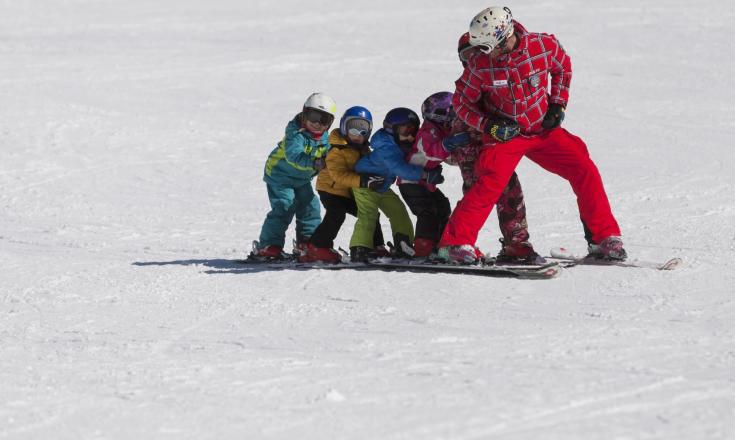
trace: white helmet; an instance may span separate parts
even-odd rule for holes
[[[336,115],[336,104],[334,100],[330,97],[325,94],[317,92],[308,97],[304,104],[304,109],[310,108],[314,109],[330,114],[334,118]]]
[[[512,21],[512,13],[508,7],[493,6],[485,9],[476,15],[471,21],[469,30],[470,38],[470,44],[473,46],[478,46],[483,52],[488,53],[494,49],[503,40],[512,36],[514,31]]]

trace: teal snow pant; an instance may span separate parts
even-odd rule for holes
[[[321,221],[319,200],[314,191],[310,182],[300,186],[283,186],[266,182],[271,209],[266,218],[261,230],[259,241],[261,247],[273,245],[283,247],[285,243],[285,234],[292,220],[296,216],[296,237],[299,242],[305,241],[310,237]]]

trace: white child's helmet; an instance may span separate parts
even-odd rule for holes
[[[304,104],[304,109],[310,108],[314,109],[330,114],[334,118],[336,115],[336,102],[332,98],[325,94],[317,92],[308,97]]]
[[[506,7],[493,6],[485,9],[476,15],[471,21],[469,30],[470,38],[470,44],[477,47],[485,53],[489,53],[500,43],[507,38],[511,37],[514,31],[512,22],[513,18],[510,9]]]

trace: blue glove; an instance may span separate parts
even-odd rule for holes
[[[442,166],[437,167],[429,170],[424,170],[424,179],[427,183],[436,185],[440,184],[444,182],[444,178],[442,174]]]
[[[314,160],[314,164],[313,166],[316,171],[320,171],[326,167],[326,163],[324,158],[320,157]]]
[[[442,141],[442,146],[447,152],[451,153],[457,148],[469,145],[471,139],[468,132],[461,132],[447,137]]]
[[[517,122],[506,118],[498,118],[496,119],[487,119],[483,128],[483,132],[491,136],[495,139],[501,142],[505,142],[515,137],[520,134],[520,128]]]

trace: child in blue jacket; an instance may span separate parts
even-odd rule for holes
[[[328,140],[328,130],[334,119],[336,112],[336,105],[333,99],[323,93],[313,93],[305,102],[302,110],[286,127],[284,137],[270,154],[266,162],[264,175],[271,207],[262,227],[259,240],[253,250],[251,257],[266,259],[282,259],[286,232],[294,216],[296,217],[296,235],[298,248],[306,248],[306,243],[321,221],[319,200],[312,189],[311,180],[324,166],[324,159],[330,147]]]
[[[363,261],[370,257],[373,249],[373,235],[379,209],[389,218],[398,256],[402,256],[403,242],[408,248],[412,246],[414,235],[413,226],[403,201],[389,188],[397,178],[415,181],[424,180],[430,183],[441,183],[443,179],[440,167],[426,171],[420,166],[410,164],[405,161],[405,151],[412,147],[420,122],[418,115],[408,108],[398,107],[388,112],[383,123],[383,128],[377,131],[371,138],[372,152],[358,161],[354,171],[366,176],[371,181],[366,188],[353,188],[353,194],[358,210],[357,220],[350,243],[351,259],[355,261]]]

